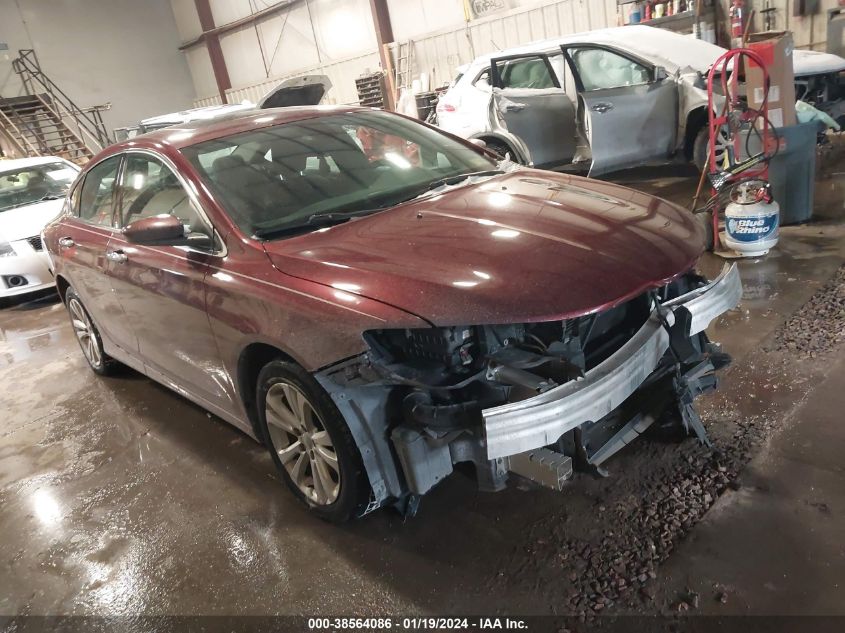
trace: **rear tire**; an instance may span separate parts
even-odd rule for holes
[[[104,376],[113,374],[120,364],[104,352],[102,341],[99,331],[91,318],[80,297],[72,288],[68,288],[65,295],[65,302],[71,321],[72,328],[90,368],[96,373]]]
[[[261,371],[258,378],[256,401],[259,417],[259,429],[275,464],[285,482],[297,498],[305,504],[312,513],[325,520],[335,523],[342,523],[353,517],[358,509],[368,500],[369,486],[359,451],[351,432],[331,398],[309,373],[296,364],[288,361],[278,360],[268,363]]]
[[[485,140],[487,149],[499,155],[504,160],[508,154],[510,156],[510,160],[517,163],[521,163],[521,162],[516,154],[506,142],[496,139]]]

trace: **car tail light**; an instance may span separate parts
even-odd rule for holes
[[[446,102],[440,101],[436,108],[437,113],[444,112],[455,112],[456,110],[455,106],[451,104]]]

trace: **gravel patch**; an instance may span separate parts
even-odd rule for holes
[[[794,353],[806,357],[813,357],[830,351],[845,340],[845,266],[841,266],[832,278],[812,296],[810,300],[788,319],[775,334],[775,349]]]

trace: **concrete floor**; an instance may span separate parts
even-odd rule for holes
[[[478,493],[473,483],[458,474],[424,498],[419,516],[407,522],[386,510],[339,528],[312,519],[283,488],[263,447],[173,393],[132,372],[103,380],[88,370],[72,334],[63,306],[50,297],[0,311],[0,614],[268,614],[489,613],[494,612],[563,613],[570,569],[556,555],[560,533],[614,535],[596,516],[617,496],[633,497],[657,466],[655,450],[673,456],[678,450],[641,442],[616,459],[610,479],[595,480],[579,475],[562,494],[518,486],[496,495]],[[720,392],[702,404],[706,423],[714,430],[725,407],[741,415],[767,415],[779,421],[743,477],[739,492],[727,491],[655,574],[656,595],[628,609],[648,613],[673,612],[678,592],[691,588],[703,596],[702,613],[845,613],[843,544],[845,488],[841,474],[845,435],[837,425],[845,391],[845,362],[807,360],[795,380],[781,376],[785,389],[775,390],[771,367],[760,366],[759,350],[783,321],[810,298],[845,260],[843,174],[832,173],[819,184],[819,223],[784,230],[780,247],[764,260],[740,263],[747,293],[742,308],[719,320],[712,333],[736,359]],[[683,168],[624,173],[619,180],[685,203],[695,183]],[[724,586],[730,597],[725,604],[710,598]]]

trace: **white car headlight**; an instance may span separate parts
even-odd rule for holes
[[[9,242],[4,240],[0,237],[0,257],[12,256],[16,255],[16,253]]]

